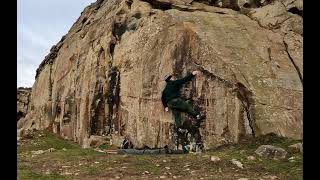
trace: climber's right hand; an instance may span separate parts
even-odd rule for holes
[[[200,75],[202,73],[199,71],[193,71],[192,74],[195,75]]]
[[[165,111],[168,112],[169,111],[168,107],[165,107]]]

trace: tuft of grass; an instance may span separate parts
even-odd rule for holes
[[[105,143],[101,145],[97,148],[104,149],[115,150],[119,148],[113,145],[109,145],[106,143]]]
[[[43,174],[37,173],[33,171],[29,168],[25,166],[18,166],[17,175],[17,180],[35,179],[40,180],[67,180],[72,178],[61,176],[63,175],[55,174]]]
[[[66,149],[77,149],[81,148],[79,145],[74,142],[62,139],[55,134],[54,134],[50,132],[44,131],[40,133],[40,132],[35,133],[35,137],[27,141],[29,142],[23,145],[24,146],[19,146],[17,150],[18,150],[18,153],[23,152],[37,150],[46,150],[50,148],[61,149],[65,148]],[[40,134],[41,136],[41,137],[39,136]]]

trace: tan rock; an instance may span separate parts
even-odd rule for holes
[[[231,160],[232,164],[236,165],[237,167],[243,169],[244,168],[242,163],[239,161],[235,159],[233,159]]]
[[[288,147],[294,151],[294,152],[298,152],[303,153],[303,144],[301,143],[297,143],[292,145],[291,145]]]
[[[21,87],[17,89],[17,121],[18,121],[23,118],[24,118],[28,111],[29,105],[30,100],[31,88],[25,88]]]
[[[97,136],[94,135],[90,136],[89,142],[89,146],[92,147],[99,147],[99,146],[104,144],[107,143],[107,137],[103,136]]]
[[[25,129],[20,128],[22,129],[18,129],[17,132],[17,137],[21,137],[20,138],[23,136],[24,130]]]
[[[215,163],[220,161],[222,160],[218,157],[216,156],[212,156],[211,155],[210,160]]]
[[[299,11],[303,12],[303,9],[302,0],[279,0],[258,9],[250,9],[250,12],[248,13],[249,17],[257,21],[260,26],[270,29],[276,30],[280,28],[283,32],[283,33],[287,33],[291,31],[298,33],[298,34],[302,35],[303,31],[303,20],[302,16]]]
[[[230,10],[224,10],[222,14],[206,5],[193,12],[186,0],[178,9],[170,9],[163,11],[145,2],[135,0],[130,6],[123,0],[117,1],[98,1],[87,7],[69,31],[52,49],[38,69],[36,80],[32,88],[30,107],[24,121],[21,125],[24,129],[49,129],[65,138],[74,140],[84,147],[90,147],[90,137],[108,135],[112,136],[113,144],[120,144],[123,137],[128,137],[135,148],[150,147],[148,148],[174,147],[173,132],[173,115],[164,111],[161,102],[161,93],[165,85],[164,76],[174,72],[181,77],[196,69],[202,70],[203,75],[197,77],[183,89],[183,96],[193,99],[194,104],[207,116],[199,131],[205,148],[209,149],[225,144],[238,142],[241,137],[246,136],[267,134],[273,132],[281,136],[302,139],[302,90],[302,83],[296,67],[302,67],[302,46],[298,43],[303,37],[288,34],[285,38],[281,30],[270,30],[264,27],[273,26],[289,17],[298,15],[287,14],[286,8],[280,3],[275,3],[272,8],[267,6],[257,9],[248,17]],[[261,23],[262,27],[257,24],[254,18]],[[268,12],[272,14],[265,17]]]

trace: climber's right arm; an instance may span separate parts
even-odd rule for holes
[[[194,76],[199,74],[202,72],[198,71],[193,71],[192,73],[188,75],[183,78],[179,79],[175,81],[176,83],[181,85],[189,81],[191,81]]]

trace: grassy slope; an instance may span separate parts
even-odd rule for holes
[[[110,178],[131,179],[155,179],[161,176],[172,179],[175,177],[178,179],[237,179],[241,178],[258,179],[271,175],[276,176],[280,179],[302,179],[302,164],[303,158],[301,154],[288,151],[287,146],[297,142],[297,141],[270,136],[244,142],[238,145],[225,147],[199,154],[169,155],[114,155],[97,152],[91,149],[83,149],[78,145],[72,142],[61,139],[55,135],[47,132],[37,132],[34,138],[24,140],[18,148],[18,179],[106,179]],[[286,160],[271,160],[259,157],[253,152],[262,144],[269,144],[284,148],[289,152]],[[48,152],[32,157],[31,151],[36,150],[46,150],[50,148],[56,148],[55,152]],[[240,169],[229,161],[234,158],[241,161],[244,165],[244,169]],[[218,163],[214,163],[209,160],[211,155],[219,156],[222,160]],[[251,161],[246,158],[250,155],[256,156],[257,160]],[[287,158],[295,156],[294,162],[290,162]],[[65,147],[66,151],[62,150]]]

